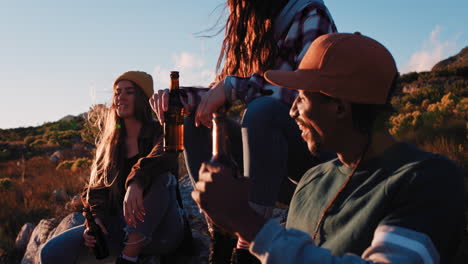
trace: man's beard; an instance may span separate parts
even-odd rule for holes
[[[307,142],[309,150],[310,151],[312,155],[317,156],[321,153],[322,149],[322,143],[319,137],[317,132],[312,128],[308,127],[310,128],[308,128],[312,135],[311,136],[311,140],[310,140]]]
[[[302,139],[307,143],[309,151],[312,155],[317,156],[321,153],[322,149],[322,143],[321,138],[315,129],[310,125],[306,123],[302,120],[299,118],[297,118],[296,121],[300,127],[302,127],[301,131],[305,130],[306,136],[307,137]]]

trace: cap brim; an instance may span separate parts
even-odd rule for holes
[[[320,88],[323,81],[318,70],[300,70],[292,71],[274,70],[270,70],[265,73],[265,79],[269,82],[277,86],[297,90],[305,90],[315,92],[320,92]]]

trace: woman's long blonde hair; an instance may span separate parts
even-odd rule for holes
[[[116,106],[113,99],[109,108],[102,107],[89,116],[88,120],[93,119],[95,124],[99,130],[96,142],[96,154],[91,167],[90,179],[88,184],[89,188],[97,188],[108,187],[112,185],[116,178],[123,160],[126,156],[126,151],[124,142],[126,133],[125,129],[125,125],[122,118],[118,117],[116,110]],[[139,86],[132,82],[135,88],[135,96],[134,111],[136,119],[145,124],[152,122],[152,111],[147,97]],[[113,98],[116,96],[114,92]]]
[[[277,41],[274,37],[274,30],[273,26],[275,18],[286,4],[289,0],[228,0],[227,3],[230,13],[225,26],[225,35],[217,65],[217,81],[224,79],[228,75],[232,75],[242,77],[247,77],[254,73],[263,74],[267,70],[273,67],[278,55]]]

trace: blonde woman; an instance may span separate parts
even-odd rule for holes
[[[97,144],[96,155],[92,166],[90,179],[85,196],[85,206],[90,207],[96,222],[104,232],[112,255],[117,256],[116,263],[137,263],[140,255],[161,255],[173,250],[182,242],[184,230],[183,214],[177,203],[176,192],[176,179],[174,175],[177,168],[176,157],[163,153],[160,145],[162,133],[159,123],[153,120],[148,99],[153,93],[153,79],[148,73],[137,71],[129,71],[118,77],[114,82],[112,103],[103,121],[103,126]],[[47,242],[41,252],[41,263],[76,263],[81,254],[86,254],[85,246],[91,249],[95,246],[96,241],[94,237],[87,234],[88,230],[85,224],[69,230]]]

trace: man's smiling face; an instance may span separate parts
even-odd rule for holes
[[[322,151],[324,147],[327,148],[327,142],[335,133],[334,128],[336,127],[334,124],[336,119],[332,116],[334,113],[334,102],[326,99],[324,95],[314,92],[305,92],[301,89],[292,106],[290,112],[291,117],[294,118],[299,127],[302,132],[301,136],[306,141],[309,150],[312,154],[317,155]]]

